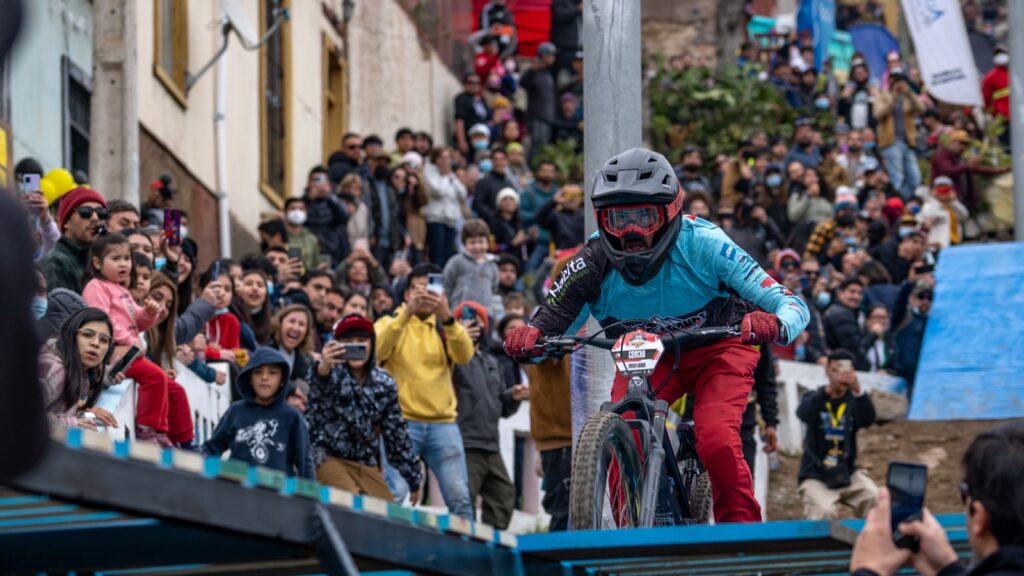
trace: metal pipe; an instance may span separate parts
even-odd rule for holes
[[[216,79],[216,88],[214,118],[216,179],[218,210],[218,218],[220,253],[221,258],[231,258],[231,246],[229,198],[227,191],[227,139],[225,121],[225,113],[228,84],[228,66],[226,58],[220,57],[217,61],[215,73]],[[225,36],[225,48],[227,44],[227,36]]]
[[[1010,119],[1011,139],[1010,153],[1012,158],[1014,202],[1014,225],[1016,242],[1024,242],[1024,34],[1019,32],[1024,24],[1024,1],[1007,1],[1010,30],[1017,29],[1018,33],[1009,34],[1010,61],[1009,65],[1011,92],[1011,115]]]

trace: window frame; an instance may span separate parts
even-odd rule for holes
[[[183,109],[187,109],[187,97],[186,86],[188,78],[188,0],[171,0],[173,19],[171,28],[175,31],[172,47],[173,58],[176,69],[166,70],[160,61],[162,37],[161,30],[161,0],[154,0],[154,43],[153,74],[173,98]]]
[[[328,34],[323,33],[322,70],[323,99],[322,106],[322,124],[323,128],[322,141],[323,158],[325,165],[330,155],[341,145],[341,137],[348,132],[348,112],[349,108],[348,81],[348,63],[340,48],[333,42]],[[332,117],[332,109],[336,110],[339,116]]]
[[[284,20],[277,33],[280,37],[282,72],[282,114],[284,119],[283,126],[283,190],[277,190],[270,183],[268,177],[268,144],[266,136],[268,131],[268,120],[266,110],[267,71],[267,51],[270,43],[265,43],[259,50],[259,85],[260,153],[260,177],[259,190],[264,197],[279,209],[283,209],[285,200],[291,196],[292,161],[291,156],[293,131],[291,124],[292,98],[292,75],[290,71],[291,53],[291,33],[290,20]],[[265,31],[270,23],[271,16],[266,9],[267,0],[259,0],[259,14],[260,30]],[[289,9],[292,0],[279,0],[280,8]]]

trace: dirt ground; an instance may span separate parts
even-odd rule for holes
[[[958,488],[961,479],[960,461],[970,442],[979,432],[995,425],[1001,421],[968,421],[922,422],[899,421],[874,426],[858,433],[858,466],[866,471],[879,486],[884,485],[889,461],[900,460],[921,462],[929,466],[926,506],[934,513],[962,512]],[[803,513],[796,480],[800,461],[799,455],[779,455],[779,470],[771,472],[768,501],[768,520],[800,519]],[[845,517],[852,517],[850,511],[844,508]]]

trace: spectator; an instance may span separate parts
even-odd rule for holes
[[[825,312],[823,318],[828,349],[834,350],[842,348],[848,351],[852,356],[854,367],[858,370],[867,372],[870,368],[870,364],[865,354],[865,349],[875,340],[862,331],[859,320],[859,310],[863,295],[863,286],[858,278],[848,278],[841,283],[836,292],[837,299]]]
[[[923,509],[921,519],[899,525],[899,532],[920,542],[917,552],[897,547],[893,543],[889,491],[882,489],[877,507],[870,513],[854,548],[850,563],[852,576],[893,576],[907,563],[923,574],[940,574],[944,576],[1006,576],[1024,573],[1024,511],[1024,483],[1019,482],[1024,472],[1024,428],[1018,423],[1010,423],[981,433],[972,442],[963,456],[964,479],[960,484],[961,501],[967,510],[967,538],[974,557],[970,569],[961,565],[958,554],[951,545],[945,530],[927,508]]]
[[[831,249],[831,244],[836,238],[840,230],[849,229],[855,226],[853,215],[858,211],[858,203],[850,188],[844,186],[836,189],[836,197],[834,215],[818,223],[814,229],[804,249],[803,259],[817,259],[823,262],[824,256],[833,257],[837,251]],[[847,248],[843,244],[842,249]]]
[[[498,271],[494,257],[488,254],[490,230],[484,220],[475,219],[465,222],[462,233],[462,239],[465,251],[454,257],[445,265],[443,273],[445,294],[453,300],[460,302],[469,300],[482,303],[494,311],[498,282]]]
[[[216,311],[214,318],[210,320],[206,327],[205,334],[209,342],[208,358],[214,360],[237,361],[234,351],[241,348],[241,322],[235,315],[230,313],[230,306],[234,299],[234,286],[226,271],[225,261],[218,260],[200,277],[198,286],[202,292],[204,298],[212,298]]]
[[[523,145],[517,142],[512,142],[507,145],[507,149],[509,161],[509,174],[515,184],[517,190],[522,190],[531,183],[533,179],[533,175],[526,160],[526,155]],[[518,122],[510,121],[505,126],[506,132],[510,126],[518,126]]]
[[[996,46],[993,52],[993,61],[994,67],[983,77],[982,89],[986,110],[994,116],[1003,118],[1007,124],[1007,128],[1004,134],[1010,133],[1008,126],[1011,112],[1010,101],[1010,87],[1008,66],[1010,58],[1008,48],[1001,44]],[[1004,144],[1008,144],[1008,139],[1004,139]]]
[[[923,138],[919,137],[919,141],[924,140],[918,148],[922,148],[927,152],[928,156],[932,156],[940,142],[941,137],[953,129],[950,126],[944,123],[941,116],[937,110],[933,108],[929,108],[924,113],[921,119],[925,132],[922,134]]]
[[[868,371],[872,373],[888,370],[895,350],[893,336],[890,330],[890,314],[886,305],[881,303],[869,306],[865,322],[866,336],[866,356],[870,365]]]
[[[312,270],[303,276],[302,281],[304,290],[310,303],[310,307],[314,313],[320,311],[324,306],[327,293],[334,285],[330,272],[323,270]]]
[[[800,162],[805,168],[816,168],[822,159],[820,149],[813,142],[814,137],[813,133],[811,120],[807,118],[802,118],[797,120],[794,126],[794,147],[790,149],[784,160],[787,165],[792,162]]]
[[[285,203],[285,222],[289,248],[298,248],[301,252],[301,258],[306,270],[313,270],[318,268],[320,264],[320,244],[318,238],[305,225],[307,218],[307,212],[305,202],[300,198],[289,198]]]
[[[878,122],[878,132],[877,145],[880,153],[885,160],[886,166],[894,186],[905,200],[912,196],[921,179],[915,152],[917,139],[916,120],[925,111],[925,105],[917,95],[911,90],[908,79],[901,69],[896,69],[889,75],[890,85],[889,90],[877,92],[874,101],[874,114]]]
[[[53,250],[48,253],[41,263],[49,289],[65,288],[81,294],[83,288],[83,275],[87,265],[89,249],[108,217],[106,202],[97,191],[85,187],[78,187],[65,194],[61,199],[57,222],[62,235]]]
[[[526,119],[530,141],[530,152],[531,158],[552,140],[552,127],[556,117],[556,95],[554,73],[551,69],[556,60],[557,48],[552,44],[546,41],[537,48],[537,58],[530,69],[526,70],[521,77],[520,84],[527,94],[528,100]]]
[[[498,269],[498,294],[502,297],[514,292],[521,292],[524,288],[522,280],[519,277],[521,270],[520,260],[511,254],[503,254],[499,256],[497,263]]]
[[[913,229],[906,232],[902,231],[889,240],[882,244],[876,254],[875,258],[884,265],[892,279],[893,283],[899,284],[908,279],[911,265],[923,257],[927,248],[924,235]]]
[[[897,327],[895,337],[895,353],[892,364],[895,373],[906,380],[908,385],[908,398],[912,398],[921,349],[928,319],[934,296],[933,285],[923,280],[912,284],[905,285],[893,316],[893,325]],[[909,314],[907,314],[907,304],[909,298]]]
[[[469,479],[469,493],[471,501],[482,500],[482,521],[503,531],[511,521],[516,495],[515,487],[509,477],[499,449],[498,420],[503,417],[509,417],[517,411],[521,401],[529,396],[529,389],[523,384],[518,384],[509,376],[499,358],[487,348],[489,322],[486,308],[477,302],[465,301],[456,307],[454,313],[474,343],[475,353],[468,363],[455,367],[453,375],[459,405],[474,409],[459,411],[458,424],[464,445]]]
[[[1010,167],[990,167],[982,165],[981,159],[976,156],[972,156],[966,161],[961,157],[971,142],[971,138],[965,130],[958,129],[950,132],[946,135],[947,141],[934,154],[931,165],[933,180],[941,176],[949,177],[953,181],[958,197],[969,209],[974,207],[979,198],[979,191],[975,188],[974,173],[993,175],[1009,172]]]
[[[379,263],[365,250],[361,249],[352,253],[338,269],[337,278],[339,285],[351,292],[357,292],[365,296],[369,294],[373,283],[379,283],[385,280],[385,274]]]
[[[112,324],[108,316],[97,308],[83,308],[70,316],[63,324],[57,337],[46,341],[39,354],[39,380],[44,392],[44,404],[51,422],[68,428],[77,427],[94,430],[100,426],[119,427],[118,421],[108,411],[95,405],[102,391],[106,370],[114,352]]]
[[[269,341],[271,332],[272,309],[268,292],[268,287],[272,282],[272,278],[264,270],[252,268],[244,271],[242,276],[241,287],[237,290],[235,300],[241,323],[249,327],[254,341],[245,348],[253,352],[256,347]]]
[[[359,134],[348,132],[341,139],[341,149],[332,153],[328,159],[328,167],[330,179],[333,186],[337,187],[348,174],[352,173],[363,175],[364,168],[362,162],[362,144]]]
[[[583,144],[583,121],[577,97],[570,93],[565,93],[559,99],[559,114],[552,124],[553,129],[554,141],[557,142],[570,140],[575,142],[577,150],[582,150]]]
[[[260,239],[261,249],[265,251],[271,248],[288,248],[288,237],[287,228],[283,220],[276,217],[260,223],[257,229]]]
[[[337,196],[350,216],[346,225],[346,233],[349,246],[368,245],[372,230],[371,214],[364,197],[364,179],[357,174],[351,173],[342,179]],[[375,176],[369,176],[365,181],[365,186],[372,189],[379,182]],[[405,170],[398,167],[394,173],[404,176]],[[379,162],[375,161],[378,165],[389,161],[386,157],[380,157]],[[381,184],[386,186],[386,181]],[[387,179],[385,170],[385,180]]]
[[[434,141],[432,136],[427,132],[421,131],[416,133],[414,149],[422,158],[426,158],[434,146]]]
[[[497,197],[499,192],[506,188],[511,188],[517,191],[516,184],[508,173],[508,159],[507,152],[501,148],[496,148],[491,151],[492,170],[477,183],[473,196],[472,207],[477,216],[488,222],[492,222],[497,212]]]
[[[968,209],[958,199],[951,179],[945,176],[939,176],[934,180],[931,194],[925,202],[918,216],[919,221],[927,231],[927,242],[929,247],[940,250],[959,243],[963,242],[963,224],[969,217]]]
[[[106,313],[113,328],[112,335],[115,347],[114,363],[135,347],[144,351],[146,347],[139,334],[146,331],[157,321],[160,305],[150,298],[142,308],[134,303],[129,290],[135,282],[128,240],[120,234],[108,234],[94,241],[90,247],[89,264],[83,279],[88,281],[82,294],[86,304]],[[138,397],[135,424],[136,440],[156,443],[164,447],[172,446],[166,435],[168,428],[168,379],[163,370],[145,357],[139,357],[123,372],[124,376],[135,380],[138,385]]]
[[[496,201],[498,212],[490,223],[490,228],[494,241],[493,251],[502,254],[510,254],[523,257],[527,247],[528,235],[524,229],[522,220],[519,213],[519,195],[513,188],[505,188],[498,193]]]
[[[541,161],[537,167],[534,181],[521,192],[520,214],[527,231],[535,240],[534,248],[525,266],[527,270],[536,269],[548,254],[548,245],[550,241],[550,233],[538,225],[536,215],[541,206],[553,198],[558,190],[555,180],[557,176],[557,167],[552,161]]]
[[[466,155],[470,154],[470,128],[479,124],[486,124],[491,114],[482,95],[481,76],[475,73],[468,73],[463,78],[463,92],[456,96],[454,104],[455,120],[453,132],[456,145],[462,154]]]
[[[369,299],[361,293],[357,292],[353,292],[346,298],[344,306],[342,310],[342,317],[350,315],[356,315],[372,320],[375,318],[371,313]]]
[[[499,38],[495,35],[488,33],[482,36],[479,43],[480,48],[474,60],[474,71],[480,78],[487,79],[491,77],[492,72],[501,67],[501,59]]]
[[[754,370],[754,383],[752,395],[743,414],[740,430],[743,454],[752,477],[755,471],[756,451],[756,441],[754,435],[758,427],[757,418],[757,408],[760,408],[761,418],[764,422],[764,445],[763,450],[767,453],[772,453],[778,450],[779,439],[777,430],[779,425],[777,395],[777,388],[774,357],[769,346],[760,346],[760,358]]]
[[[138,209],[133,205],[126,201],[118,199],[108,203],[107,231],[120,233],[127,229],[136,229],[140,228],[140,217]]]
[[[305,378],[312,363],[314,320],[309,308],[301,304],[290,304],[280,309],[272,320],[270,347],[283,357],[289,369],[284,376],[289,395],[295,387],[308,391],[308,383]]]
[[[836,147],[831,144],[822,144],[820,148],[822,159],[818,168],[822,175],[824,180],[830,188],[834,190],[841,186],[845,186],[848,180],[848,176],[845,169],[838,163]]]
[[[844,118],[846,124],[853,130],[858,130],[869,127],[873,129],[877,123],[872,110],[873,101],[878,92],[877,88],[871,83],[870,73],[865,60],[859,55],[855,55],[850,64],[850,79],[842,91],[838,108],[838,114]]]
[[[305,225],[319,239],[322,253],[330,255],[335,263],[344,258],[350,250],[345,228],[350,216],[338,199],[331,194],[331,186],[327,170],[320,166],[316,166],[310,170],[307,183],[306,193],[303,199],[307,212],[307,219]]]
[[[288,388],[285,379],[289,366],[284,356],[274,349],[262,347],[255,351],[250,361],[238,375],[236,386],[243,399],[233,403],[224,414],[210,438],[203,444],[201,451],[205,456],[218,456],[228,449],[233,459],[282,471],[289,475],[313,479],[315,472],[306,422],[298,411],[285,403]]]
[[[131,255],[133,268],[135,273],[135,281],[134,286],[130,291],[132,297],[136,304],[141,306],[150,289],[150,281],[154,272],[151,259],[142,254],[133,252]]]
[[[413,450],[406,421],[402,417],[395,380],[384,370],[375,365],[375,340],[373,324],[362,316],[347,316],[333,329],[333,340],[325,346],[323,357],[310,371],[306,378],[311,382],[307,416],[317,478],[322,483],[355,493],[389,500],[393,498],[382,473],[379,456],[381,438],[389,463],[399,470],[413,493],[412,501],[416,503],[423,480],[418,459]],[[364,346],[363,357],[341,359],[347,352],[346,346]]]
[[[700,193],[709,194],[713,188],[711,183],[703,173],[703,163],[700,150],[697,146],[691,145],[687,145],[683,150],[680,157],[680,164],[675,166],[675,171],[680,182],[680,185],[687,194],[696,193]]]
[[[396,310],[394,316],[379,319],[375,325],[376,347],[379,364],[395,377],[399,391],[399,401],[404,416],[409,423],[414,453],[423,459],[428,467],[437,477],[445,502],[452,513],[465,518],[473,518],[473,505],[469,497],[467,472],[462,439],[456,423],[456,399],[452,379],[452,366],[469,362],[473,355],[473,344],[463,326],[454,320],[444,293],[439,295],[427,289],[427,274],[441,272],[436,265],[420,264],[410,272],[404,296],[405,303]]]
[[[799,187],[790,192],[787,207],[787,215],[791,223],[795,226],[802,224],[805,229],[812,230],[815,225],[832,217],[833,213],[833,206],[830,198],[831,192],[822,180],[820,175],[816,170],[808,169],[803,172]]]
[[[585,235],[584,231],[585,217],[583,210],[583,189],[576,184],[566,184],[559,191],[552,200],[543,205],[537,213],[537,220],[540,225],[549,232],[556,250],[562,250],[577,247],[583,243]]]
[[[370,296],[372,307],[372,317],[379,318],[391,315],[395,306],[393,293],[389,285],[377,284],[372,288]]]
[[[404,155],[412,151],[415,145],[415,134],[409,127],[400,127],[396,132],[394,138],[396,148],[391,154],[391,166],[397,166],[401,164]]]
[[[314,349],[318,352],[321,352],[324,345],[332,339],[333,331],[335,325],[343,316],[342,312],[345,305],[345,296],[342,290],[333,287],[328,290],[324,300],[324,305],[321,310],[315,313],[316,328]]]
[[[769,219],[765,210],[762,206],[755,204],[753,200],[746,198],[735,207],[734,216],[737,223],[727,232],[729,237],[764,269],[769,269],[772,264],[768,253],[781,249],[786,242],[775,223]]]
[[[431,154],[430,161],[424,168],[424,186],[429,199],[422,211],[427,227],[426,239],[430,261],[442,265],[454,254],[456,235],[456,225],[462,215],[461,206],[467,198],[467,189],[453,172],[451,153],[448,148],[435,148]]]
[[[559,71],[570,67],[577,53],[583,50],[582,43],[582,2],[578,0],[552,0],[551,7],[550,41],[556,49],[557,58],[554,65],[553,74],[557,75]]]
[[[401,216],[402,208],[400,198],[408,193],[407,189],[409,178],[407,170],[394,169],[385,182],[374,178],[367,181],[366,203],[369,207],[370,221],[373,232],[369,239],[372,252],[376,260],[386,268],[389,266],[393,252],[404,247],[405,232]],[[408,170],[417,170],[422,162],[421,160]]]
[[[894,308],[900,287],[893,284],[890,274],[882,264],[874,260],[869,260],[859,267],[857,273],[864,287],[863,300],[864,306],[869,309],[876,305],[883,305],[890,314]]]
[[[853,354],[843,349],[834,349],[829,356],[826,370],[828,385],[803,395],[796,414],[807,426],[798,480],[804,508],[804,517],[811,520],[832,520],[838,517],[840,503],[850,507],[857,517],[863,517],[874,504],[878,495],[878,489],[867,474],[856,467],[857,447],[856,435],[858,431],[875,423],[875,412],[870,396],[863,392],[853,367]]]
[[[846,151],[838,155],[836,159],[838,165],[846,171],[846,181],[844,184],[851,187],[857,186],[868,166],[877,164],[873,157],[865,153],[863,149],[863,141],[861,131],[855,130],[848,133],[847,140]]]
[[[194,296],[196,281],[195,271],[198,248],[195,242],[191,239],[184,239],[182,243],[182,256],[179,261],[179,265],[178,274],[176,280],[178,288],[178,315],[183,314],[187,308],[195,300]]]

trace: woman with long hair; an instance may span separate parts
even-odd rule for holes
[[[86,307],[71,315],[63,324],[56,338],[48,340],[42,348],[39,360],[39,379],[44,391],[46,409],[52,421],[66,427],[77,427],[95,430],[98,425],[117,427],[118,423],[110,413],[94,405],[102,392],[106,368],[114,352],[113,326],[107,314],[100,309]]]
[[[232,306],[233,312],[241,319],[242,323],[250,328],[256,346],[264,344],[270,340],[272,314],[270,302],[268,295],[268,286],[274,279],[261,269],[246,269],[242,274],[239,287],[236,293]]]
[[[271,341],[269,346],[279,351],[287,360],[290,371],[287,380],[289,388],[289,403],[305,413],[305,402],[308,397],[309,385],[306,379],[309,369],[313,362],[312,354],[315,336],[315,320],[310,309],[301,304],[292,304],[284,307],[274,316],[271,325]]]
[[[174,361],[178,354],[179,345],[175,283],[163,273],[155,273],[150,282],[149,298],[161,304],[157,322],[148,330],[146,335],[149,346],[148,357],[168,373],[168,439],[176,445],[189,446],[194,439],[194,430],[190,407],[185,389],[176,381],[177,376]]]

